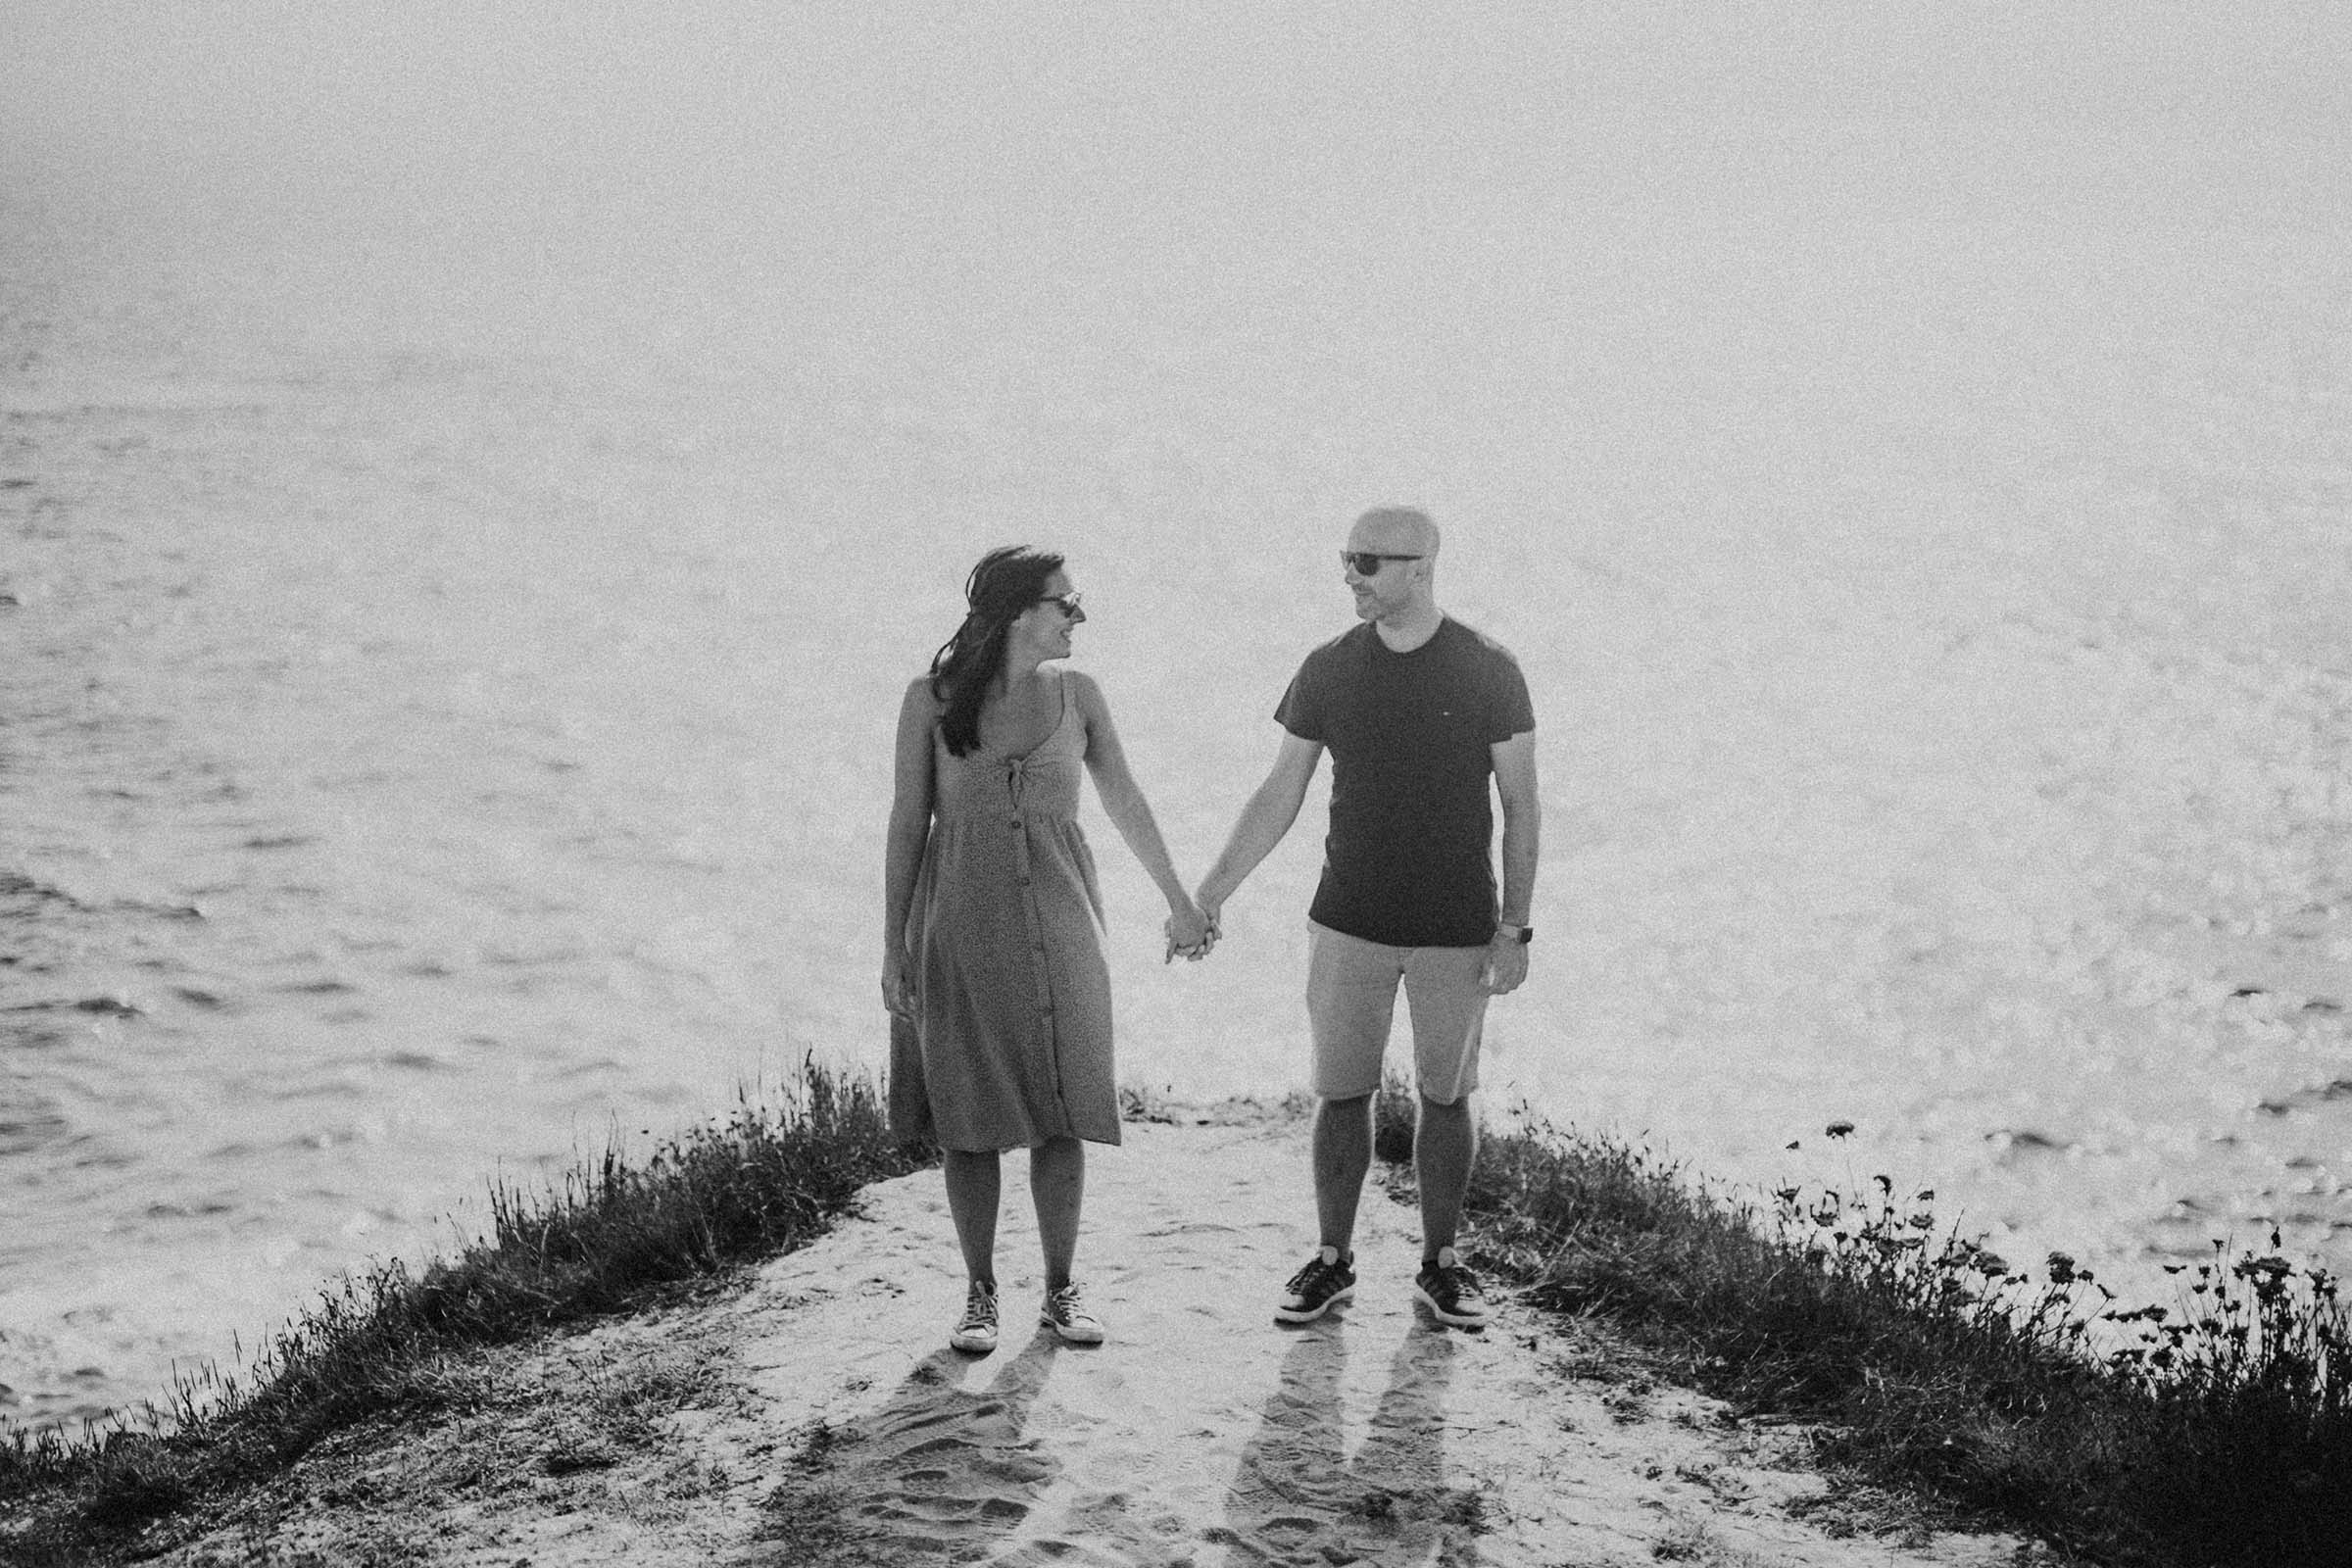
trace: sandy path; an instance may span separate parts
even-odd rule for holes
[[[1368,1195],[1359,1239],[1359,1298],[1318,1324],[1284,1330],[1270,1320],[1271,1298],[1309,1241],[1301,1128],[1130,1126],[1124,1149],[1095,1152],[1081,1271],[1112,1333],[1104,1348],[1076,1349],[1030,1331],[1037,1266],[1020,1158],[1007,1161],[1001,1273],[1008,1314],[1004,1348],[977,1361],[943,1348],[961,1284],[936,1172],[874,1188],[865,1217],[760,1270],[750,1288],[699,1306],[617,1322],[457,1376],[475,1405],[429,1427],[356,1433],[320,1450],[284,1486],[165,1560],[187,1564],[427,1562],[537,1567],[708,1563],[1483,1564],[1992,1564],[2019,1560],[2010,1538],[1837,1536],[1836,1511],[1788,1507],[1824,1492],[1790,1434],[1731,1424],[1709,1400],[1645,1383],[1589,1333],[1562,1331],[1510,1304],[1484,1334],[1444,1331],[1409,1302],[1418,1237],[1412,1210]]]

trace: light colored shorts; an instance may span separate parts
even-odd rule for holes
[[[1398,982],[1403,983],[1413,1036],[1416,1081],[1420,1095],[1438,1103],[1453,1103],[1476,1089],[1478,1055],[1490,995],[1480,978],[1490,956],[1488,947],[1394,947],[1361,940],[1310,921],[1307,998],[1313,1053],[1311,1088],[1322,1099],[1343,1100],[1374,1094],[1379,1088]]]

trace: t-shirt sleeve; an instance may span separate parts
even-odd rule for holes
[[[1528,686],[1517,661],[1507,654],[1500,654],[1495,659],[1488,680],[1488,742],[1497,743],[1534,730],[1536,722]]]
[[[1320,682],[1315,677],[1315,662],[1310,658],[1297,672],[1277,707],[1275,717],[1289,732],[1304,740],[1326,742],[1324,706],[1320,698]]]

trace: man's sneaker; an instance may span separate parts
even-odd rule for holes
[[[1357,1276],[1348,1262],[1343,1260],[1338,1248],[1327,1245],[1320,1247],[1315,1257],[1298,1271],[1286,1284],[1285,1296],[1274,1311],[1277,1321],[1296,1323],[1310,1321],[1323,1315],[1331,1306],[1352,1298]]]
[[[1064,1343],[1082,1345],[1102,1344],[1105,1337],[1104,1324],[1085,1305],[1080,1287],[1073,1282],[1047,1293],[1041,1305],[1040,1323],[1052,1328]]]
[[[1449,1247],[1441,1249],[1435,1261],[1424,1263],[1415,1278],[1414,1294],[1441,1323],[1467,1328],[1484,1328],[1492,1312],[1474,1273],[1460,1263],[1455,1250]]]
[[[999,1336],[998,1310],[995,1294],[990,1287],[974,1281],[969,1288],[966,1304],[961,1318],[950,1336],[950,1347],[959,1351],[984,1355],[997,1348]]]

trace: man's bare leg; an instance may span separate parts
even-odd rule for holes
[[[1414,1152],[1424,1238],[1424,1262],[1435,1261],[1441,1249],[1455,1247],[1469,1180],[1476,1156],[1477,1130],[1469,1096],[1450,1103],[1441,1103],[1420,1096]]]
[[[1362,1189],[1369,1172],[1372,1154],[1372,1096],[1363,1096],[1320,1102],[1313,1127],[1312,1155],[1320,1245],[1338,1248],[1343,1261],[1351,1257],[1353,1229]]]

